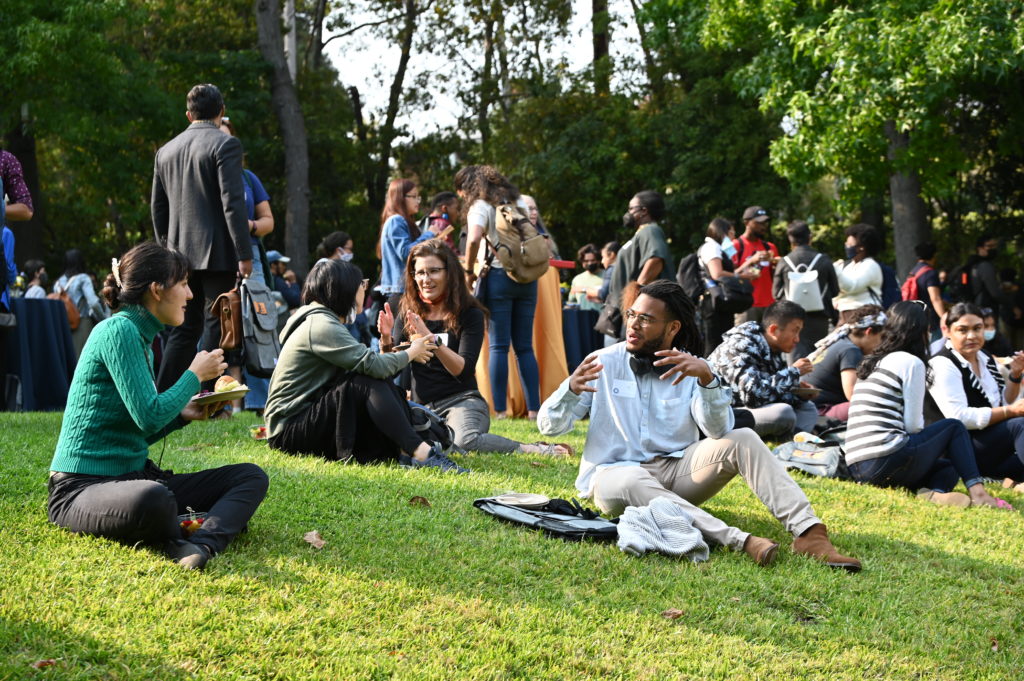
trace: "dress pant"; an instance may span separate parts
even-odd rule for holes
[[[188,279],[193,296],[186,306],[184,323],[172,329],[168,335],[157,377],[157,390],[162,392],[173,386],[188,368],[199,349],[199,343],[203,338],[203,350],[212,350],[218,347],[220,336],[219,320],[208,312],[218,296],[234,288],[237,277],[237,272],[195,270]],[[213,380],[203,384],[204,389],[212,389]]]
[[[608,466],[597,470],[593,480],[593,500],[603,512],[617,516],[628,506],[644,507],[657,497],[666,498],[688,512],[693,519],[693,524],[706,539],[741,551],[749,534],[731,526],[701,509],[699,505],[714,496],[738,473],[754,493],[793,536],[798,536],[819,522],[805,494],[754,432],[744,428],[731,431],[719,439],[703,439],[689,446],[681,458],[659,457],[639,465]]]
[[[231,540],[243,530],[265,496],[268,486],[268,477],[256,464],[242,463],[186,474],[160,470],[149,460],[143,470],[112,477],[65,473],[53,473],[49,480],[48,516],[51,522],[72,532],[106,537],[127,544],[139,543],[158,544],[182,537],[177,515],[187,513],[187,507],[208,514],[202,526],[188,540],[203,545],[215,555],[223,551]]]

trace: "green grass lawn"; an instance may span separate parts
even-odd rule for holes
[[[161,465],[182,472],[240,461],[258,462],[271,476],[270,492],[245,534],[202,573],[186,573],[159,555],[102,540],[69,535],[46,521],[46,474],[60,426],[60,414],[1,414],[0,433],[0,679],[729,679],[1024,679],[1024,516],[995,510],[939,508],[900,493],[829,480],[799,479],[841,549],[864,560],[865,570],[856,576],[828,569],[789,552],[791,540],[740,480],[733,482],[707,508],[730,523],[784,543],[775,566],[762,570],[741,554],[717,548],[708,563],[693,565],[658,556],[630,557],[611,545],[567,543],[499,523],[471,507],[476,497],[513,490],[571,497],[578,460],[524,455],[470,455],[459,460],[474,471],[466,477],[382,467],[347,466],[279,455],[247,436],[254,417],[191,426],[170,436]],[[504,421],[494,431],[511,437],[538,439],[532,423]],[[309,530],[318,530],[328,544],[320,551],[302,541]],[[568,440],[581,450],[584,432],[579,428]],[[30,663],[52,658],[57,664],[37,671]],[[429,508],[408,503],[413,495],[429,499]],[[1008,493],[1002,496],[1024,508],[1024,496]],[[661,616],[670,607],[683,611],[676,620]]]

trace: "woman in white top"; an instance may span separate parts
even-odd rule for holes
[[[1017,482],[1024,481],[1024,401],[1018,401],[1024,369],[1024,352],[1017,352],[1008,362],[1008,382],[1004,380],[994,358],[981,349],[985,341],[982,309],[970,303],[960,303],[953,306],[947,313],[948,339],[943,349],[928,361],[934,379],[929,389],[929,416],[956,419],[964,424],[970,434],[978,467],[982,475],[995,478],[1009,478]]]
[[[850,226],[846,231],[845,261],[835,261],[834,266],[840,291],[833,301],[833,307],[840,313],[840,323],[846,323],[845,313],[869,304],[880,305],[883,276],[881,268],[873,257],[881,250],[883,244],[882,239],[875,228],[870,225],[861,223]]]
[[[917,491],[919,496],[937,503],[962,506],[984,505],[1013,510],[1009,504],[988,494],[983,485],[968,432],[962,423],[954,419],[943,419],[925,427],[923,409],[926,386],[930,378],[925,362],[928,333],[928,320],[923,303],[919,301],[901,301],[890,308],[879,345],[860,365],[850,407],[845,449],[849,470],[855,480],[883,487],[902,487]],[[951,492],[959,479],[963,480],[970,496]]]
[[[735,252],[735,230],[732,222],[722,217],[714,217],[708,225],[704,242],[697,252],[699,264],[712,280],[717,280],[725,274],[731,274],[749,280],[758,277],[758,272],[752,270],[745,264],[737,268],[733,264],[731,257]],[[734,314],[730,312],[716,312],[713,307],[711,297],[703,296],[700,306],[705,344],[705,357],[710,355],[722,341],[722,335],[734,326]]]
[[[519,283],[507,276],[498,258],[493,257],[480,299],[490,312],[488,327],[489,339],[489,370],[493,407],[499,419],[507,417],[508,354],[510,345],[514,348],[526,399],[529,419],[535,419],[540,406],[539,370],[532,343],[534,318],[537,300],[537,282]],[[494,168],[486,165],[470,165],[459,170],[454,179],[455,188],[465,207],[468,238],[466,252],[467,281],[472,289],[476,279],[473,264],[486,262],[488,249],[485,238],[496,242],[496,206],[510,202],[521,206],[519,190]]]

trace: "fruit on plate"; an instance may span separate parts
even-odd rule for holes
[[[238,389],[242,387],[237,380],[232,377],[227,375],[223,375],[216,381],[214,392],[218,393],[222,392],[226,392]]]

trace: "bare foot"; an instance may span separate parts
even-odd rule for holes
[[[972,486],[969,491],[973,506],[988,506],[1005,510],[1014,510],[1012,505],[1004,500],[991,496],[980,484]]]

